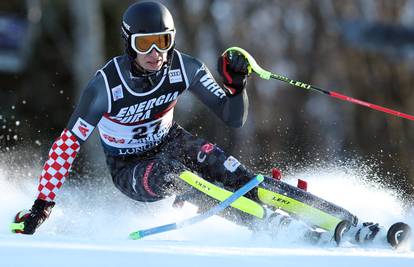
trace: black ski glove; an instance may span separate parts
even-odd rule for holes
[[[50,202],[40,199],[36,199],[30,211],[24,210],[19,212],[15,217],[14,222],[12,225],[12,231],[15,233],[30,234],[34,234],[35,230],[50,216],[51,211],[55,204],[55,202]]]
[[[241,93],[244,89],[246,85],[247,81],[248,71],[248,62],[244,56],[238,52],[233,51],[229,51],[222,55],[218,59],[218,73],[222,76],[224,88],[227,96],[234,96]]]

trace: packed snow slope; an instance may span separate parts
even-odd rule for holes
[[[125,197],[114,188],[108,177],[102,177],[97,184],[84,182],[76,186],[69,179],[61,190],[51,216],[33,236],[15,235],[10,233],[9,224],[17,211],[30,208],[36,193],[38,167],[13,168],[12,166],[0,166],[0,267],[29,266],[72,266],[192,266],[235,266],[239,267],[266,266],[305,266],[312,267],[333,266],[414,267],[413,245],[409,244],[403,249],[396,251],[391,249],[383,242],[379,241],[371,245],[360,247],[347,243],[337,248],[333,243],[320,246],[311,245],[302,241],[296,229],[290,229],[273,240],[264,235],[253,235],[246,229],[228,222],[218,217],[213,217],[205,221],[187,228],[134,241],[128,239],[128,234],[133,231],[172,222],[178,221],[194,215],[197,209],[187,203],[180,211],[171,207],[172,199],[167,199],[158,203],[144,204],[135,202]],[[414,217],[409,208],[404,208],[404,201],[398,198],[398,192],[380,186],[372,180],[373,175],[358,167],[343,166],[329,166],[290,171],[285,180],[293,184],[299,178],[307,180],[309,191],[348,209],[360,217],[361,221],[376,221],[387,227],[394,222],[402,220],[414,227]]]

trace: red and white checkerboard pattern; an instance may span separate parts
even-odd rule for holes
[[[49,153],[49,157],[44,166],[41,174],[38,188],[39,192],[38,198],[48,201],[53,201],[56,196],[56,194],[64,182],[66,177],[72,166],[74,160],[80,148],[80,144],[77,139],[69,130],[65,129],[60,136],[54,143]]]

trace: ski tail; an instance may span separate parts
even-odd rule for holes
[[[397,222],[390,227],[387,232],[387,240],[390,245],[394,248],[398,248],[405,245],[409,240],[410,240],[412,231],[411,232],[411,227],[407,224],[403,222]]]

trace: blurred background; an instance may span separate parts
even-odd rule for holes
[[[189,0],[175,1],[162,1],[174,15],[177,31],[176,48],[204,61],[218,80],[216,61],[219,54],[230,46],[240,46],[250,52],[261,66],[276,73],[330,90],[410,114],[414,114],[414,0],[349,0],[345,1],[323,0],[284,0],[274,1],[242,0]],[[10,0],[0,2],[0,148],[5,155],[18,150],[20,156],[9,160],[30,164],[30,160],[38,162],[45,158],[52,143],[66,125],[79,95],[91,77],[109,59],[123,53],[123,44],[119,34],[122,12],[134,1],[120,0]],[[190,131],[214,142],[255,170],[266,173],[274,166],[286,171],[290,169],[355,162],[373,169],[379,182],[401,189],[402,194],[410,200],[414,195],[414,122],[406,120],[294,87],[278,81],[264,81],[253,75],[248,82],[248,92],[250,104],[248,121],[242,129],[232,129],[227,127],[189,93],[182,98],[175,112],[176,120]],[[97,139],[92,137],[82,151],[74,170],[80,174],[101,166],[102,156]]]

